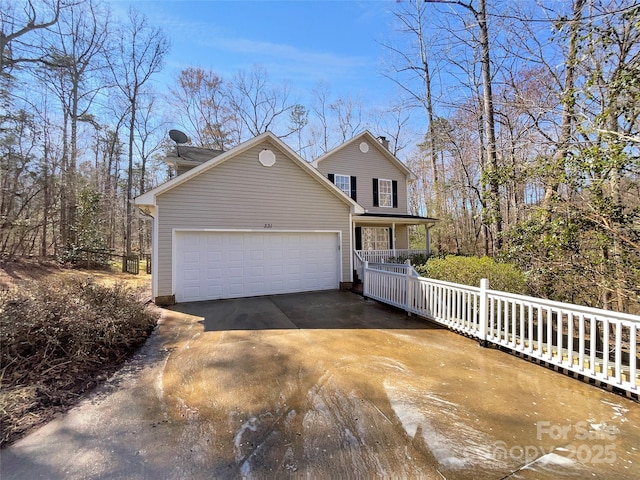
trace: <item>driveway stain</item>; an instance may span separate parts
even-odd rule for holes
[[[640,476],[640,404],[493,349],[481,348],[475,341],[348,292],[329,291],[313,293],[183,304],[166,311],[154,335],[132,362],[96,394],[71,411],[0,452],[0,472],[3,480],[29,478],[318,478],[371,477],[471,479],[475,478],[512,479],[601,478],[635,479]]]

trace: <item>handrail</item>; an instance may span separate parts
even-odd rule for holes
[[[359,252],[356,250],[353,251],[354,255],[353,257],[354,259],[354,268],[359,278],[363,278],[363,265],[364,261],[361,256]]]

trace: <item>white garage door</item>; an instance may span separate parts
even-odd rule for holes
[[[335,233],[231,232],[176,232],[176,301],[180,302],[265,295],[329,289],[336,289],[339,285],[339,236]]]

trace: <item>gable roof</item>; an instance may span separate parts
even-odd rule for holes
[[[282,149],[291,160],[335,196],[351,207],[351,212],[357,214],[364,213],[364,209],[357,203],[345,195],[342,191],[302,158],[286,144],[271,132],[268,131],[214,157],[186,172],[135,198],[134,203],[139,206],[155,206],[157,196],[170,190],[209,170],[242,153],[268,140],[276,144],[278,148]]]
[[[366,130],[324,154],[311,163],[316,167],[321,162],[327,158],[333,156],[340,151],[356,142],[366,140],[384,156],[395,166],[404,173],[406,174],[409,179],[414,180],[417,178],[415,174],[391,152],[387,147],[383,146],[377,138],[367,130]]]

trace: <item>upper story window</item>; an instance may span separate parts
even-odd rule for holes
[[[379,205],[381,207],[392,207],[393,205],[392,201],[393,195],[392,180],[379,179],[378,183]]]
[[[373,178],[373,206],[375,207],[398,208],[398,182],[395,180]]]
[[[351,197],[355,201],[357,201],[356,188],[356,176],[351,176],[329,173],[327,176],[329,180],[333,183],[344,192],[347,196]]]
[[[350,176],[336,174],[334,178],[334,182],[336,186],[342,190],[346,195],[351,196],[351,184],[350,180],[351,180]]]

